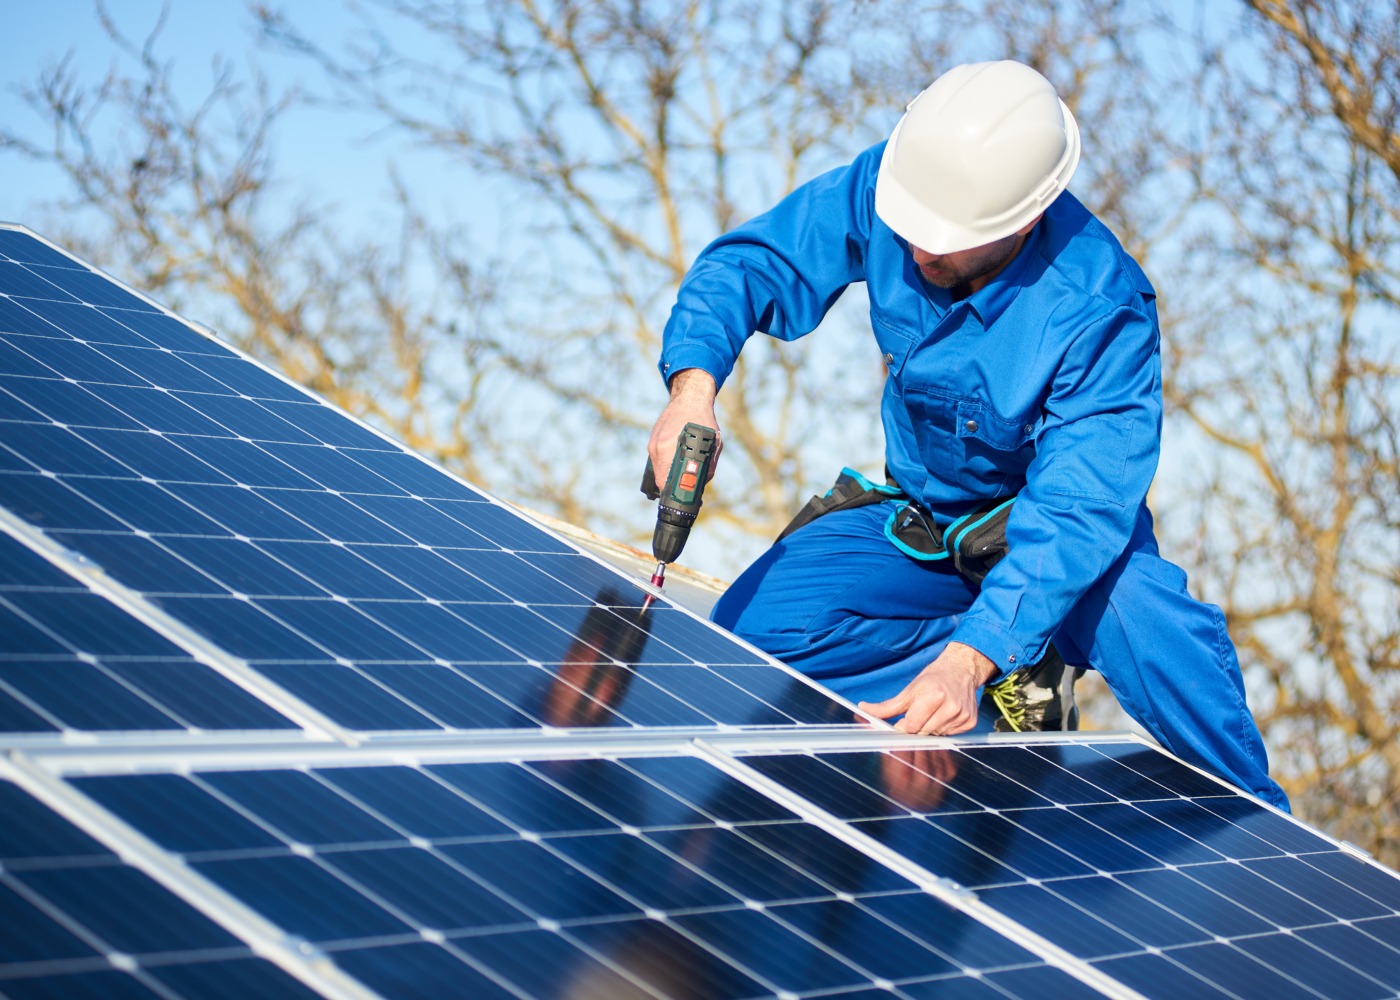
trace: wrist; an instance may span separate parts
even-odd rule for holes
[[[984,686],[997,672],[996,664],[988,657],[975,648],[962,643],[952,642],[948,645],[949,650],[956,650],[961,654],[959,658],[965,663],[966,667],[978,686]]]
[[[717,394],[717,384],[715,379],[709,372],[699,368],[682,369],[672,376],[669,383],[671,400],[683,399],[713,402]]]

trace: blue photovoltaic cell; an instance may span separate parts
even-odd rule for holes
[[[0,996],[10,998],[169,997],[162,984],[189,998],[258,996],[304,1000],[318,995],[263,959],[257,959],[242,941],[136,868],[121,863],[114,854],[10,782],[0,781],[0,906]]]
[[[3,231],[15,253],[0,268],[0,504],[103,567],[115,579],[347,728],[373,730],[462,728],[850,724],[853,718],[836,701],[663,601],[643,613],[644,591],[525,520],[64,256],[23,234]]]
[[[961,988],[970,973],[1028,975],[1023,987],[992,996],[1028,996],[1067,977],[963,913],[915,889],[907,880],[723,772],[696,758],[645,757],[339,768],[78,778],[72,783],[284,929],[324,945],[343,969],[391,997],[431,996],[451,981],[502,995],[557,996],[563,983],[607,985],[611,995],[741,996],[873,989],[882,977],[912,987],[911,995]]]
[[[33,733],[76,731],[217,729],[287,729],[295,724],[206,665],[193,660],[187,653],[8,535],[0,534],[0,732]]]
[[[976,890],[981,901],[1148,996],[1173,997],[1188,987],[1202,995],[1389,996],[1396,986],[1374,959],[1376,942],[1359,921],[1397,917],[1399,879],[1377,867],[1362,864],[1333,844],[1261,805],[1142,745],[1105,743],[1092,745],[990,746],[883,753],[866,752],[745,756],[746,763],[936,874]]]

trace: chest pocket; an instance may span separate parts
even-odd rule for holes
[[[931,389],[906,389],[905,399],[925,466],[933,476],[966,491],[971,496],[989,498],[1019,491],[1024,482],[1025,472],[1035,454],[1034,436],[1039,413],[1030,413],[1011,420],[1001,416],[982,400],[955,396]]]
[[[881,360],[887,372],[887,390],[899,391],[903,366],[913,343],[912,335],[899,330],[883,321],[883,319],[872,314],[872,326],[881,355]]]

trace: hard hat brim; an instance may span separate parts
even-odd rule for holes
[[[908,112],[900,119],[884,149],[877,177],[874,208],[877,215],[885,224],[908,243],[932,254],[947,254],[983,246],[1014,234],[1044,212],[1067,187],[1079,163],[1081,148],[1079,128],[1071,112],[1061,99],[1060,105],[1066,132],[1066,148],[1057,166],[1040,186],[1009,211],[971,226],[956,223],[932,209],[900,183],[890,165]]]

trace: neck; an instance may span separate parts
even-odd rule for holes
[[[1015,236],[1015,242],[1007,256],[1000,264],[990,271],[969,280],[964,287],[969,295],[978,292],[988,284],[1017,256],[1024,245],[1027,234],[1022,233]]]

